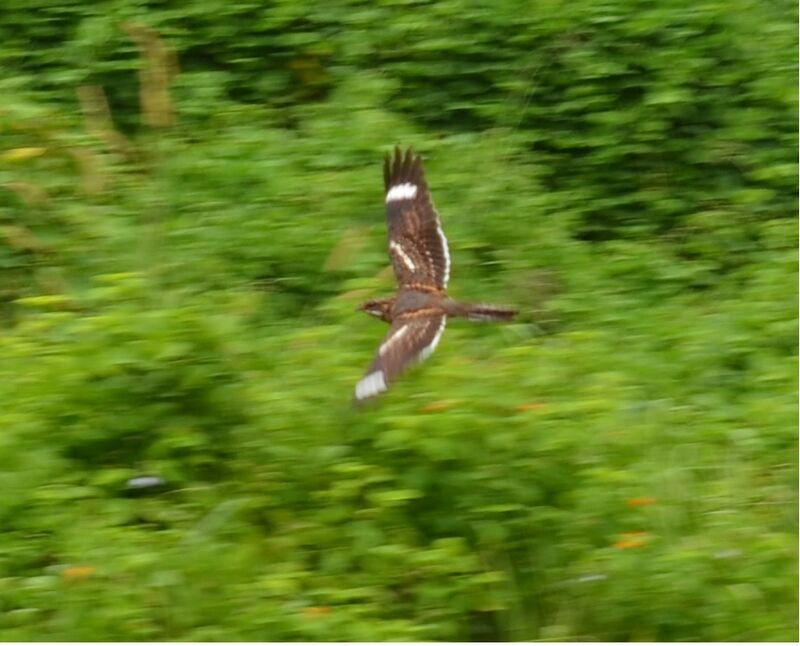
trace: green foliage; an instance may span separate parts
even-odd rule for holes
[[[529,12],[516,3],[436,2],[227,3],[199,0],[177,5],[127,0],[95,3],[9,3],[0,19],[4,104],[0,109],[0,488],[0,636],[7,640],[796,640],[797,322],[795,69],[788,8],[740,0],[732,3],[546,2]],[[451,325],[436,355],[370,408],[353,409],[350,394],[384,329],[352,310],[365,297],[388,290],[379,156],[397,141],[421,149],[454,255],[453,296],[516,303],[521,319],[507,326]],[[176,49],[180,70],[165,94],[171,61],[164,44]],[[142,474],[161,479],[151,487],[130,484]]]
[[[378,71],[393,82],[384,102],[417,122],[447,132],[468,132],[493,128],[512,129],[515,140],[541,162],[543,185],[580,219],[575,233],[594,240],[637,232],[661,232],[681,225],[686,217],[710,209],[730,217],[787,217],[796,213],[795,169],[795,58],[783,54],[795,49],[794,6],[787,2],[702,0],[688,8],[683,0],[579,2],[560,0],[537,3],[535,10],[514,0],[486,3],[446,0],[433,3],[336,1],[309,7],[291,0],[267,3],[192,1],[175,8],[141,0],[114,2],[9,6],[0,22],[6,68],[22,70],[41,88],[62,99],[72,98],[76,83],[99,83],[108,88],[117,119],[128,129],[136,126],[135,48],[118,27],[126,21],[141,21],[157,29],[179,52],[185,88],[197,97],[219,96],[284,109],[279,118],[294,123],[293,110],[331,95],[363,74]]]

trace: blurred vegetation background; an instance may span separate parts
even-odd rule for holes
[[[6,0],[0,19],[0,565],[0,639],[13,640],[792,640],[797,639],[797,6],[787,0],[555,0],[325,1]],[[390,291],[382,198],[381,155],[397,143],[419,149],[452,247],[454,297],[517,304],[521,319],[507,327],[451,324],[435,356],[365,411],[350,408],[351,394],[385,329],[352,309],[361,299]]]

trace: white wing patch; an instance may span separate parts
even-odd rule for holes
[[[355,392],[356,398],[359,400],[374,396],[381,392],[385,391],[387,388],[383,372],[380,369],[367,375],[357,384]]]
[[[406,199],[411,199],[415,197],[417,193],[417,186],[409,183],[404,183],[392,187],[386,194],[386,202],[388,202]]]
[[[404,250],[400,244],[392,240],[389,244],[390,250],[398,254],[398,255],[402,261],[411,272],[414,272],[416,269],[416,265],[409,256]]]
[[[438,216],[436,224],[438,234],[442,244],[442,248],[444,256],[445,263],[443,281],[443,287],[446,288],[449,280],[450,272],[450,257],[448,245],[448,242],[439,221],[438,222]]]
[[[379,354],[384,355],[388,351],[391,346],[397,342],[407,333],[409,329],[409,325],[405,325],[400,328],[389,338],[379,347]]]
[[[420,351],[416,359],[421,362],[428,358],[433,352],[437,346],[445,328],[447,316],[442,316],[438,329],[431,343]]]

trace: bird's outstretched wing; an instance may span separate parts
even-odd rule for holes
[[[420,156],[408,149],[404,155],[398,146],[394,152],[394,156],[386,155],[384,167],[385,196],[389,234],[389,254],[399,286],[404,287],[415,285],[444,290],[448,282],[450,270],[450,258],[447,242],[425,180]]]
[[[364,400],[386,390],[391,382],[412,362],[425,360],[434,351],[445,328],[446,316],[435,314],[426,316],[413,315],[399,318],[393,322],[364,377],[356,384],[355,400]]]

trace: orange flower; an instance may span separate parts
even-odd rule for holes
[[[326,605],[321,606],[314,606],[308,607],[304,609],[304,614],[308,617],[317,617],[326,615],[331,612],[331,607]]]
[[[65,568],[62,572],[62,575],[65,580],[72,581],[85,580],[91,577],[95,573],[95,569],[91,566],[73,566]]]
[[[516,410],[519,412],[524,412],[533,411],[535,412],[543,410],[546,406],[544,403],[538,402],[534,402],[530,403],[517,405]]]
[[[631,507],[635,507],[642,506],[651,505],[656,503],[656,499],[652,497],[648,496],[643,496],[639,497],[635,497],[627,500],[627,505]]]
[[[444,411],[449,409],[458,404],[459,400],[448,399],[444,400],[439,400],[422,406],[419,410],[424,413],[431,413]]]
[[[645,545],[647,532],[637,531],[635,532],[622,532],[619,539],[612,546],[617,549],[628,549],[641,547]]]

